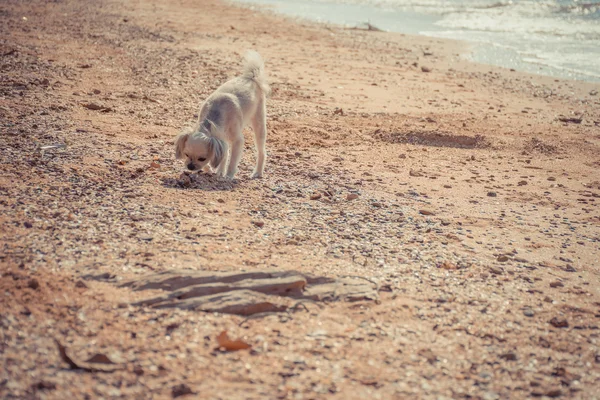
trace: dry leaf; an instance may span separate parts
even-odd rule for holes
[[[154,161],[152,161],[150,165],[150,168],[154,169],[158,169],[160,168],[160,164],[158,162]]]
[[[227,336],[227,331],[222,331],[217,337],[217,341],[220,348],[224,348],[227,351],[236,351],[246,349],[253,347],[251,345],[241,340],[232,340]]]

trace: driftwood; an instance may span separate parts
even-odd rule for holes
[[[150,275],[120,285],[137,291],[150,290],[161,290],[166,293],[134,303],[135,306],[147,306],[155,308],[176,308],[209,312],[217,312],[247,316],[260,313],[282,312],[294,309],[300,300],[321,302],[375,300],[378,298],[376,283],[360,277],[329,278],[312,276],[293,271],[220,272],[200,271],[171,271]]]
[[[384,32],[385,31],[373,25],[369,22],[368,22],[361,24],[365,27],[358,26],[347,28],[345,29],[352,30],[363,30],[380,32]]]

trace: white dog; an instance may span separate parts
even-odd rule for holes
[[[251,177],[259,179],[263,175],[266,158],[266,97],[270,91],[266,80],[263,61],[260,55],[254,51],[249,51],[245,57],[242,75],[228,81],[221,86],[207,98],[201,109],[197,125],[181,133],[175,141],[176,159],[185,159],[185,164],[189,170],[196,171],[203,169],[208,165],[217,169],[216,173],[231,180],[236,175],[244,146],[243,128],[249,124],[254,131],[257,154],[256,165]]]

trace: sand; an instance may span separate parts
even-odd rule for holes
[[[0,397],[5,398],[321,398],[523,398],[534,397],[595,398],[600,382],[600,350],[598,346],[600,226],[600,85],[542,77],[468,62],[465,43],[309,23],[218,1],[177,0],[22,2],[9,0],[2,4],[0,103],[0,240],[1,286]],[[173,139],[180,129],[194,118],[204,97],[240,70],[242,53],[250,47],[263,54],[273,91],[268,104],[268,160],[264,179],[249,180],[254,161],[252,132],[248,131],[245,152],[237,180],[231,183],[209,175],[185,177],[183,163],[174,159]],[[372,283],[378,295],[339,301],[308,302],[282,313],[270,312],[250,318],[181,307],[157,308],[133,304],[164,293],[160,290],[138,291],[120,284],[163,272],[196,273],[289,271],[337,279],[351,277]],[[252,347],[230,352],[220,347],[222,331]]]

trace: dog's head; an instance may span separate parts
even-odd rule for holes
[[[207,164],[216,169],[222,161],[224,154],[224,143],[218,139],[207,135],[201,132],[193,133],[189,130],[181,133],[175,140],[175,155],[176,159],[184,159],[187,169],[194,171],[202,170]]]

